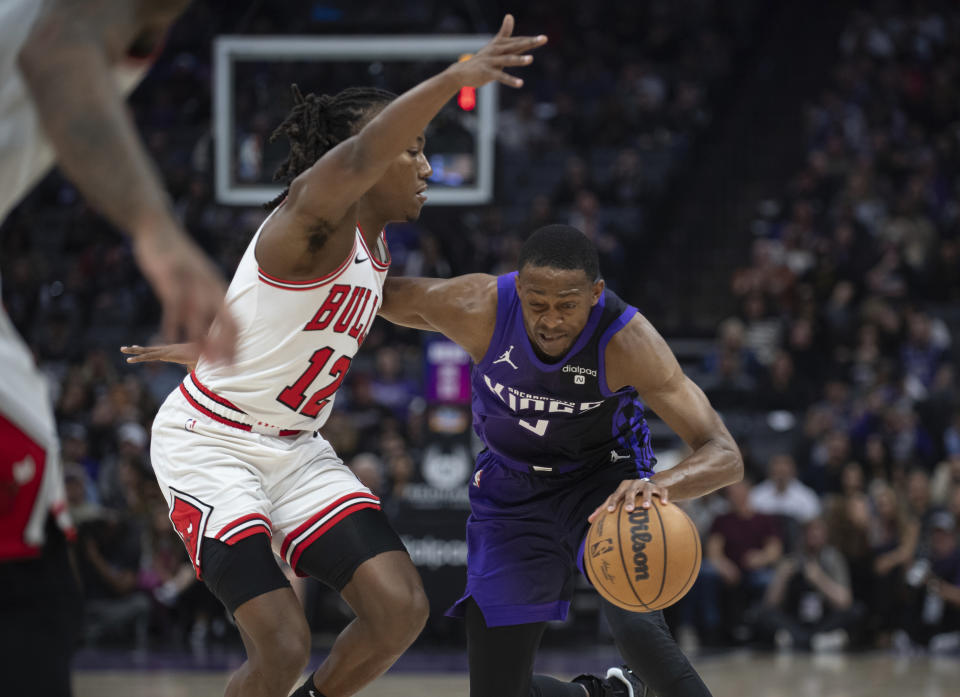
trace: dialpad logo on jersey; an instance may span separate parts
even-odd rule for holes
[[[200,578],[200,559],[201,543],[209,514],[212,508],[193,497],[177,492],[173,492],[174,497],[173,502],[169,515],[170,520],[185,546],[195,569],[198,578]]]
[[[588,376],[596,378],[597,376],[597,370],[586,368],[579,366],[565,365],[562,369],[562,373],[572,373],[574,378],[574,383],[580,385],[585,384],[585,377]]]

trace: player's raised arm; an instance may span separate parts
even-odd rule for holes
[[[698,497],[739,480],[743,477],[742,456],[732,436],[700,388],[684,374],[675,357],[663,338],[645,318],[638,314],[608,344],[605,357],[608,385],[613,391],[628,385],[634,387],[645,405],[652,409],[694,452],[671,469],[656,473],[651,479],[654,484],[667,490],[672,500]],[[644,488],[641,480],[620,487],[604,505],[616,504],[618,500],[626,498],[628,509],[635,495]]]
[[[395,157],[417,139],[446,102],[465,86],[478,87],[493,81],[515,88],[523,85],[522,80],[505,72],[506,68],[529,65],[533,58],[525,53],[546,43],[546,36],[526,37],[512,37],[514,22],[512,15],[507,15],[498,34],[469,60],[456,63],[401,95],[374,118],[356,135],[340,143],[294,180],[290,187],[286,205],[294,210],[309,228],[318,221],[334,224],[341,220],[355,201],[379,179]]]
[[[383,302],[378,314],[393,323],[413,328],[440,332],[466,350],[475,360],[479,360],[486,352],[492,337],[497,314],[497,277],[485,274],[468,274],[448,279],[400,277],[388,276],[383,287]]]
[[[182,230],[171,214],[169,201],[155,169],[134,128],[112,74],[113,67],[125,59],[131,47],[158,45],[169,26],[189,2],[185,0],[48,0],[18,55],[18,66],[60,167],[96,209],[134,238],[136,259],[164,305],[164,333],[172,339],[183,333],[213,358],[231,358],[236,331],[233,321],[226,312],[208,337],[207,332],[223,304],[225,284],[220,274]]]

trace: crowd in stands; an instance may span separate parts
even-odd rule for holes
[[[755,410],[767,416],[768,434],[742,438],[753,480],[727,489],[725,511],[704,526],[706,562],[682,621],[692,625],[698,607],[700,639],[711,642],[757,639],[782,646],[828,649],[843,645],[960,648],[960,559],[956,527],[960,514],[960,387],[957,376],[960,275],[960,16],[956,7],[939,10],[856,12],[840,37],[840,57],[830,84],[808,111],[808,158],[780,199],[764,202],[749,263],[734,273],[730,284],[741,311],[720,324],[714,350],[705,357],[701,385],[721,410]]]
[[[923,644],[960,627],[960,559],[954,526],[960,518],[960,412],[955,343],[942,309],[960,300],[960,14],[941,12],[915,16],[857,13],[842,38],[842,57],[831,85],[809,112],[809,159],[779,201],[767,202],[748,264],[734,274],[731,288],[743,311],[721,323],[716,344],[696,376],[718,408],[776,413],[790,444],[779,449],[743,439],[750,479],[690,507],[705,537],[702,579],[671,618],[683,636],[711,645],[745,641],[828,649],[844,645]],[[440,276],[513,270],[523,235],[546,222],[570,222],[598,244],[605,275],[615,289],[630,273],[622,251],[693,141],[710,126],[715,93],[724,85],[761,4],[712,1],[625,3],[605,0],[558,13],[555,2],[531,3],[520,24],[551,35],[551,49],[534,64],[527,91],[505,96],[499,137],[496,206],[426,210],[421,221],[391,227],[392,273]],[[80,532],[75,551],[85,591],[86,643],[178,641],[230,634],[222,608],[196,580],[149,468],[149,427],[157,406],[184,376],[178,366],[124,366],[117,347],[156,340],[157,304],[133,264],[129,246],[88,210],[71,187],[55,174],[13,215],[0,240],[4,305],[51,380],[62,441],[70,508]],[[196,3],[171,38],[160,63],[133,99],[135,114],[185,224],[229,276],[263,215],[260,209],[219,207],[211,191],[209,27],[238,31],[224,20],[233,3]],[[355,361],[324,434],[363,480],[387,500],[419,477],[418,464],[429,434],[423,390],[421,335],[379,322]],[[316,3],[298,2],[317,33],[389,31],[377,14],[332,16]],[[453,11],[412,13],[407,32],[475,31],[476,24]],[[291,15],[261,7],[241,29],[261,33],[289,33]],[[269,132],[270,119],[255,111],[238,117]]]

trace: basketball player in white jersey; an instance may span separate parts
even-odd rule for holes
[[[235,324],[225,314],[208,335],[212,319],[223,308],[224,281],[172,217],[165,192],[127,114],[123,100],[144,75],[168,27],[188,2],[184,0],[4,0],[0,2],[0,222],[56,162],[91,204],[133,239],[136,260],[163,303],[167,335],[188,335],[200,340],[208,356],[230,358],[235,338]],[[75,598],[62,533],[71,531],[65,507],[56,430],[46,385],[26,345],[0,307],[0,654],[6,667],[1,690],[4,694],[69,695],[69,666]]]
[[[155,473],[170,506],[170,517],[198,574],[234,616],[247,650],[247,662],[230,678],[226,695],[285,697],[306,666],[310,647],[310,632],[299,603],[274,558],[277,553],[299,574],[316,577],[339,591],[358,616],[339,636],[326,660],[294,694],[298,697],[340,697],[353,694],[388,668],[420,633],[429,610],[418,573],[380,508],[379,500],[349,471],[317,431],[329,416],[338,390],[379,309],[390,260],[382,230],[389,221],[417,219],[431,170],[424,154],[424,128],[447,101],[465,86],[478,87],[494,80],[516,88],[523,83],[502,69],[531,63],[528,51],[545,43],[545,37],[512,37],[513,19],[508,15],[495,38],[468,61],[456,63],[397,98],[382,90],[355,88],[330,96],[303,95],[294,86],[295,108],[273,136],[288,136],[292,149],[277,178],[289,186],[248,246],[227,292],[227,306],[240,323],[235,363],[229,367],[203,358],[161,407],[154,422],[151,455]]]

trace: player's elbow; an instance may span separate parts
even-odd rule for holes
[[[721,459],[721,467],[723,482],[720,487],[725,486],[741,481],[744,475],[744,464],[742,455],[739,448],[731,438],[725,438],[718,441],[718,446],[723,452],[723,456]]]

